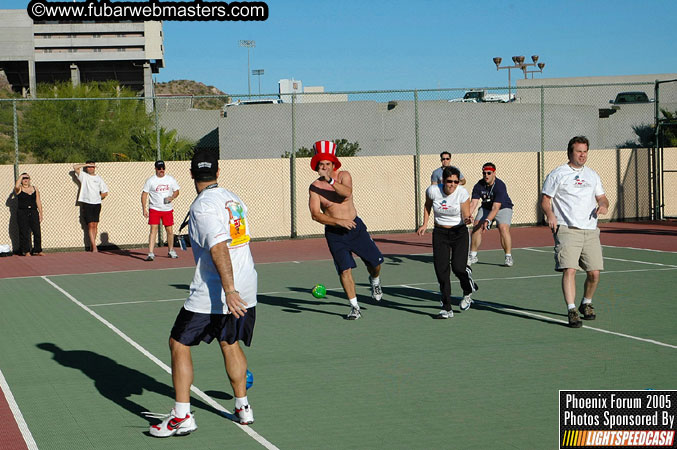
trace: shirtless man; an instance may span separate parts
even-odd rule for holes
[[[349,320],[355,320],[361,317],[352,271],[357,266],[352,253],[360,257],[367,267],[370,276],[371,292],[373,300],[380,301],[383,296],[379,277],[383,256],[371,238],[363,221],[358,216],[353,202],[351,174],[346,171],[337,171],[342,166],[336,155],[336,143],[329,141],[318,141],[313,146],[315,154],[311,160],[311,167],[320,176],[309,186],[309,208],[313,220],[325,225],[325,236],[344,290],[351,305],[350,313],[345,317]]]

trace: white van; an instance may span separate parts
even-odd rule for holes
[[[224,107],[228,107],[241,105],[245,105],[268,104],[279,104],[283,103],[281,99],[251,99],[249,100],[240,100],[226,104]]]

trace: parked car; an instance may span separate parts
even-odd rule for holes
[[[282,103],[282,99],[253,99],[249,100],[239,100],[226,104],[225,107],[228,107],[242,105],[267,104],[278,104]]]
[[[489,102],[493,102],[506,103],[511,102],[515,100],[515,94],[507,95],[509,94],[495,94],[489,93],[485,90],[472,90],[466,92],[463,98],[452,99],[448,102],[480,103]]]
[[[616,105],[623,104],[649,103],[654,101],[653,99],[649,99],[646,93],[641,91],[633,91],[629,92],[624,92],[618,93],[615,99],[608,102]]]

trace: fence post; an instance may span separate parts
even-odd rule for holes
[[[290,194],[291,216],[291,238],[297,237],[297,226],[296,221],[297,217],[296,206],[296,158],[295,154],[296,152],[295,123],[295,105],[296,95],[292,92],[291,101],[291,144],[290,169]]]
[[[545,145],[544,102],[544,88],[542,85],[540,88],[540,132],[541,140],[540,144],[539,173],[539,184],[537,187],[537,192],[541,193],[540,192],[541,187],[543,184],[545,177]],[[537,221],[541,222],[543,217],[543,213],[540,208],[541,207],[537,208],[539,220]],[[539,198],[540,201],[540,195]]]
[[[16,104],[16,100],[12,100],[13,110],[13,122],[14,144],[15,150],[14,173],[14,177],[15,183],[18,178],[19,174],[19,157],[18,134],[18,124]]]
[[[416,229],[421,223],[421,211],[420,198],[421,194],[420,185],[420,158],[419,135],[418,101],[418,93],[415,89],[414,94],[414,107],[415,143],[414,173],[415,193],[415,220],[416,222],[414,228]]]
[[[156,160],[161,160],[160,135],[159,117],[158,110],[156,102],[156,98],[154,95],[152,102],[154,113],[155,124],[156,132]],[[163,235],[162,226],[158,226],[158,236],[157,234],[158,247],[161,247],[163,242]]]
[[[655,80],[654,86],[655,100],[654,105],[655,125],[654,148],[653,183],[653,206],[654,206],[651,219],[656,220],[662,220],[661,207],[661,182],[660,177],[662,173],[662,167],[660,163],[662,162],[662,144],[660,141],[660,129],[661,127],[659,115],[660,110],[659,105],[659,81]]]

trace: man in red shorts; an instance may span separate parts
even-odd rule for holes
[[[146,261],[152,261],[155,259],[154,250],[159,225],[161,220],[165,228],[167,235],[167,241],[169,250],[168,255],[171,258],[178,258],[178,256],[173,248],[174,243],[173,226],[174,222],[172,201],[179,196],[179,186],[176,180],[171,176],[166,174],[166,169],[164,161],[155,161],[155,175],[146,180],[141,197],[143,212],[144,217],[148,218],[148,222],[150,226],[149,243],[149,251]]]

